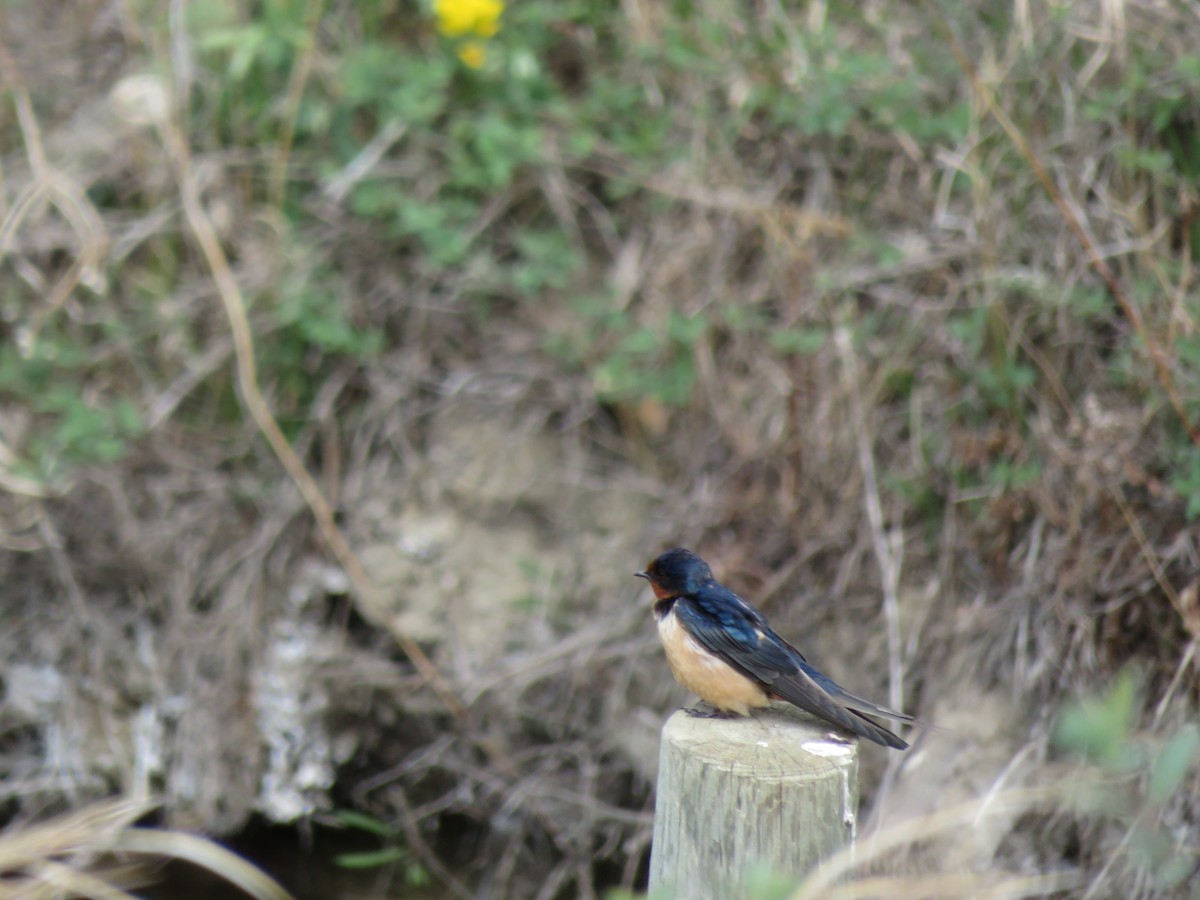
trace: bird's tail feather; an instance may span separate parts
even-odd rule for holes
[[[839,688],[838,692],[830,691],[831,695],[840,703],[858,714],[865,714],[877,716],[903,722],[917,722],[914,716],[896,711],[886,707],[880,706],[843,690]]]

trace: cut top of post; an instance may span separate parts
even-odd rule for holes
[[[858,795],[857,744],[832,737],[828,728],[794,710],[773,706],[741,719],[696,718],[679,711],[669,719],[662,732],[650,885],[676,897],[700,900],[741,896],[747,875],[757,868],[799,880],[824,859],[854,841]]]

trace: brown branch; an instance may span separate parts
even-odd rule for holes
[[[179,126],[168,118],[159,124],[174,166],[186,221],[204,256],[223,304],[234,344],[238,387],[247,410],[311,510],[322,536],[351,581],[358,597],[372,617],[387,623],[389,617],[368,574],[335,521],[333,512],[316,481],[292,448],[275,419],[259,387],[252,334],[241,292],[210,218],[204,208],[188,145]],[[466,706],[415,640],[388,622],[389,629],[405,654],[455,718],[463,721],[467,712]]]

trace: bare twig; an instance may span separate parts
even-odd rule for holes
[[[903,531],[898,527],[885,532],[880,494],[871,440],[863,407],[862,386],[849,330],[843,326],[835,330],[835,342],[842,364],[846,392],[849,398],[857,445],[859,464],[864,479],[863,500],[871,532],[873,549],[880,569],[889,658],[889,701],[894,709],[902,710],[904,696],[898,592],[904,550]]]
[[[408,124],[394,120],[384,125],[345,167],[326,183],[322,189],[322,196],[334,204],[340,203],[355,185],[366,178],[392,146],[402,138],[408,129]]]
[[[11,251],[15,235],[26,218],[45,200],[50,201],[69,223],[81,246],[68,269],[56,282],[22,334],[22,341],[28,344],[36,338],[44,321],[64,304],[81,281],[96,282],[99,261],[104,257],[107,240],[103,223],[95,208],[80,188],[52,166],[46,155],[40,127],[34,112],[32,101],[15,64],[4,47],[0,43],[0,74],[12,91],[27,159],[32,175],[31,181],[0,223],[0,258]]]

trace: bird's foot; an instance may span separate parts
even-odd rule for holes
[[[732,713],[723,711],[703,703],[702,705],[692,708],[685,707],[683,710],[689,717],[697,718],[718,719],[731,719],[737,717]]]

